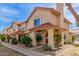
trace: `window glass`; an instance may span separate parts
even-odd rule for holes
[[[34,21],[34,26],[39,26],[40,24],[40,18],[36,18]]]

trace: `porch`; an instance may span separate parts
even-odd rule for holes
[[[57,33],[61,34],[62,38],[61,43],[60,43],[62,47],[64,44],[64,37],[65,29],[55,25],[53,25],[49,23],[44,23],[46,24],[43,24],[39,26],[29,29],[30,33],[29,32],[31,39],[32,37],[32,42],[33,46],[37,46],[39,44],[41,45],[48,44],[52,49],[56,46],[55,45],[54,35]],[[42,40],[38,43],[36,39],[36,35],[39,34],[42,36]]]

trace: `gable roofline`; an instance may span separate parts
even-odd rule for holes
[[[26,23],[28,22],[31,17],[35,12],[37,9],[44,10],[48,10],[52,12],[50,13],[53,13],[58,16],[61,14],[56,10],[53,8],[41,7],[35,7],[30,16],[27,18]]]
[[[15,25],[20,26],[24,23],[25,23],[25,21],[21,22],[19,22],[13,21],[11,27],[13,24],[17,24]]]
[[[68,19],[64,17],[64,21],[65,21],[70,24],[72,24]]]

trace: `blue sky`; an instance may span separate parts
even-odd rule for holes
[[[10,4],[0,4],[0,32],[4,30],[3,29],[11,25],[12,21],[14,21],[14,20],[18,22],[22,22],[26,20],[27,20],[27,19],[33,10],[34,8],[38,6],[39,7],[40,6],[41,7],[45,7],[54,8],[57,6],[53,3],[48,3],[47,4],[45,3],[40,4],[42,3],[36,3],[38,4],[33,3],[29,4],[31,3],[22,4],[22,3],[19,4],[15,3],[17,4],[11,3],[12,4],[8,3]],[[75,20],[71,13],[70,12],[65,5],[64,10],[64,14],[66,18],[70,20],[73,24],[71,28],[75,28],[74,27],[76,28]],[[78,6],[79,4],[72,4],[76,12],[79,14],[78,11],[79,13],[79,7]]]

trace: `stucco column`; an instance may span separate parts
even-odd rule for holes
[[[31,39],[32,37],[32,42],[33,46],[36,46],[37,44],[36,40],[36,36],[35,32],[31,32],[30,35]]]
[[[72,41],[72,36],[73,35],[69,34],[69,38],[70,44]]]
[[[16,35],[16,40],[19,40],[19,35]]]
[[[54,40],[53,35],[54,37],[53,30],[54,29],[48,29],[48,45],[51,46],[52,50],[54,47]]]
[[[67,31],[67,43],[69,43],[69,31]]]
[[[45,44],[45,33],[43,33],[42,36],[42,44]]]
[[[61,34],[62,36],[61,44],[63,47],[64,43],[64,33],[63,30]]]

